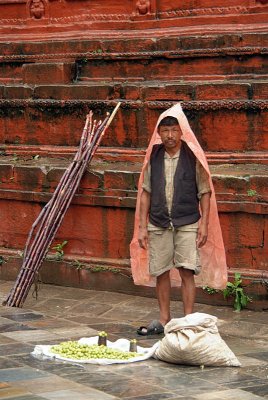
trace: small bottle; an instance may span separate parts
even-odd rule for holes
[[[99,331],[98,338],[98,345],[100,346],[102,345],[107,346],[107,333],[105,331],[101,331],[100,333]]]
[[[136,339],[132,339],[131,341],[130,339],[129,352],[137,352],[137,341]]]

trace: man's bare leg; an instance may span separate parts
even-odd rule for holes
[[[194,306],[195,300],[195,296],[196,290],[195,286],[194,275],[192,271],[187,269],[181,268],[179,268],[179,272],[182,280],[181,291],[182,289],[182,298],[184,310],[185,315],[193,313]]]
[[[169,271],[166,271],[166,272],[157,277],[156,286],[156,290],[158,301],[160,313],[160,318],[159,320],[163,326],[168,322],[170,321],[170,298],[171,286],[170,282]]]

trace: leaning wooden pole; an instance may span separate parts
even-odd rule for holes
[[[75,194],[78,188],[82,177],[87,167],[95,153],[106,131],[119,108],[121,103],[119,102],[116,106],[111,115],[109,113],[103,121],[92,121],[92,111],[88,114],[81,138],[78,150],[72,162],[66,170],[50,200],[45,206],[32,226],[28,236],[24,252],[22,266],[14,285],[3,304],[12,307],[22,307],[24,302],[37,275],[41,267],[43,261],[68,209]],[[33,234],[36,229],[36,235]]]

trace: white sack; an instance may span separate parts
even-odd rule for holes
[[[165,325],[165,336],[160,342],[154,356],[157,359],[171,363],[180,364],[211,366],[242,366],[234,354],[221,337],[218,331],[217,325],[217,317],[203,313],[194,313],[178,319],[172,319],[169,323]]]

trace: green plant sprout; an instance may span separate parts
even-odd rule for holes
[[[61,243],[56,244],[54,247],[51,248],[54,250],[56,250],[56,257],[58,261],[63,259],[64,253],[64,249],[63,251],[64,246],[69,242],[65,240]]]
[[[74,260],[72,263],[73,266],[78,270],[80,270],[84,268],[84,264],[82,263],[78,260]]]
[[[247,194],[249,197],[253,197],[253,196],[257,195],[257,191],[253,189],[249,189],[247,192]]]
[[[245,308],[248,303],[252,301],[252,298],[246,295],[242,286],[242,281],[241,274],[239,273],[235,273],[234,280],[233,282],[227,282],[226,288],[222,290],[223,296],[225,300],[229,297],[233,297],[234,301],[233,305],[236,311],[240,312],[242,308]],[[203,290],[206,292],[211,295],[220,292],[220,291],[210,287],[204,285]]]
[[[0,259],[0,266],[1,266],[7,261],[5,259],[1,254]]]
[[[242,286],[242,281],[241,274],[239,273],[235,273],[234,281],[232,282],[227,282],[226,288],[223,291],[223,295],[225,299],[229,297],[234,297],[234,306],[235,310],[239,312],[243,308],[248,304],[248,302],[252,301],[252,299],[244,293],[244,290]]]
[[[211,295],[211,294],[218,293],[219,291],[219,290],[212,288],[208,286],[203,286],[202,289],[206,292]]]

